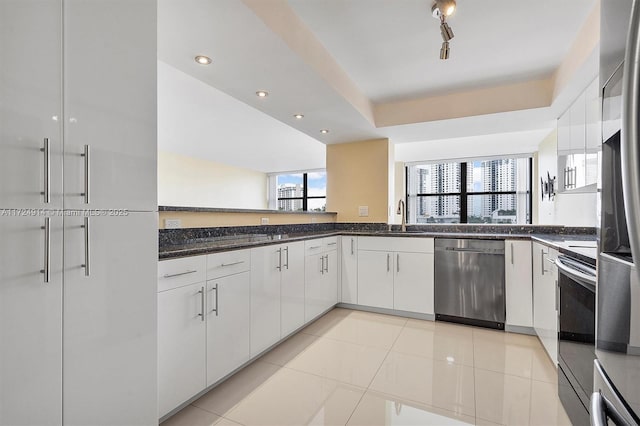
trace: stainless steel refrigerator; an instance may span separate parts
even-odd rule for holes
[[[601,0],[600,86],[602,90],[602,135],[603,141],[602,162],[601,217],[599,236],[596,330],[596,357],[594,369],[594,389],[590,404],[591,425],[638,425],[640,420],[640,271],[634,265],[640,258],[640,154],[640,0]]]

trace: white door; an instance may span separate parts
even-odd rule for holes
[[[51,217],[49,227],[50,241],[49,282],[45,282],[45,275],[41,272],[45,267],[45,242],[44,217],[9,217],[0,214],[0,410],[0,425],[60,425],[62,420],[62,217]]]
[[[394,252],[395,259],[394,298],[394,309],[398,310],[430,314],[434,314],[434,255],[430,253],[416,253]]]
[[[282,245],[251,248],[251,320],[250,333],[251,339],[250,348],[252,357],[260,353],[281,339],[280,316],[281,312],[280,299],[280,286],[282,263]]]
[[[505,281],[506,315],[506,323],[509,325],[525,327],[533,327],[533,322],[532,255],[531,242],[527,241],[505,240]]]
[[[358,250],[358,304],[368,306],[393,309],[394,284],[393,281],[394,274],[393,269],[394,260],[391,252]]]
[[[64,88],[65,122],[65,208],[74,209],[128,209],[132,211],[157,211],[156,180],[157,134],[157,49],[156,0],[66,0],[64,6]],[[83,156],[86,144],[90,155]],[[83,196],[89,190],[89,200]]]
[[[336,249],[325,253],[325,273],[323,277],[324,283],[324,295],[323,312],[334,306],[338,303],[338,280],[339,268],[337,252]]]
[[[180,287],[158,293],[158,403],[159,407],[158,414],[159,418],[165,415],[187,400],[206,388],[206,345],[206,326],[202,315],[205,290],[205,283],[201,282]]]
[[[319,253],[305,256],[305,278],[304,282],[305,292],[305,322],[311,321],[323,312],[325,293],[323,284],[325,271],[325,253]]]
[[[62,0],[3,0],[0,4],[0,202],[0,208],[62,208]],[[45,203],[44,194],[48,186],[51,203]],[[45,148],[45,139],[48,139],[48,151],[39,151]],[[50,169],[46,174],[46,164]],[[50,180],[46,183],[47,173]]]
[[[249,360],[250,352],[250,272],[246,272],[213,280],[207,281],[207,373],[207,386],[210,386]]]
[[[357,304],[358,300],[357,295],[357,237],[353,236],[341,236],[341,302],[348,303]]]
[[[544,306],[543,289],[545,285],[545,276],[543,270],[544,266],[544,259],[549,249],[538,243],[532,243],[533,292],[533,325],[536,333],[539,337],[544,334],[543,330],[544,322]]]
[[[65,216],[64,278],[63,393],[63,406],[65,425],[105,424],[114,425],[143,425],[157,422],[157,286],[156,277],[158,260],[157,243],[157,213],[132,213],[125,217],[90,217],[86,229],[83,217]]]
[[[281,276],[281,335],[283,338],[303,325],[305,321],[305,272],[304,249],[304,242],[297,242],[283,246],[283,264]]]

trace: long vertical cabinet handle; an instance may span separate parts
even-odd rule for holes
[[[640,189],[638,185],[640,181],[640,131],[639,127],[640,113],[640,62],[640,5],[639,1],[634,1],[632,8],[626,46],[623,76],[622,103],[621,152],[623,196],[631,250],[636,262],[640,259],[640,241],[638,237],[640,230]],[[640,278],[640,268],[636,268],[636,274]]]
[[[210,311],[212,314],[214,311],[217,317],[219,315],[218,310],[219,294],[218,285],[216,282],[216,285],[210,290],[214,292],[215,292],[215,308]],[[203,310],[204,312],[204,307]]]
[[[320,261],[321,259],[321,266],[320,270],[321,274],[324,274],[324,256],[321,256]]]
[[[285,266],[288,271],[289,267],[289,249],[287,245],[284,250],[286,253],[285,262],[286,260]]]
[[[84,197],[84,203],[89,205],[90,201],[90,149],[89,145],[84,145],[83,155],[81,154],[84,159],[84,191],[82,194]]]
[[[90,276],[90,222],[89,217],[84,217],[84,224],[81,226],[84,230],[84,252],[85,262],[82,266],[85,270],[85,276]]]
[[[398,252],[397,254],[396,265],[397,272],[399,273],[400,271],[399,261],[400,257]]]
[[[325,255],[326,261],[326,263],[325,272],[329,273],[329,255],[327,255],[329,254]]]
[[[541,273],[544,277],[546,270],[545,272],[544,263],[544,249],[541,249]]]
[[[201,297],[201,313],[200,313],[197,315],[201,317],[201,321],[205,321],[205,288],[204,285],[198,293]]]
[[[352,236],[351,241],[351,255],[354,255],[354,239]]]
[[[513,242],[510,242],[509,245],[510,245],[511,263],[513,266],[514,264],[514,246]]]
[[[50,238],[51,234],[50,223],[50,217],[45,217],[44,225],[42,228],[44,231],[44,264],[43,268],[40,272],[44,274],[44,283],[49,283],[50,281],[51,252],[51,242]]]
[[[387,257],[387,272],[391,271],[390,270],[390,255],[388,252]]]
[[[43,202],[46,204],[50,203],[50,199],[51,185],[50,181],[51,173],[50,168],[51,170],[50,142],[50,138],[44,138],[44,143],[43,147],[40,151],[44,153],[44,171],[43,175],[44,179],[43,192],[41,193],[43,196]]]
[[[282,248],[279,248],[277,251],[279,260],[278,261],[278,266],[276,266],[276,268],[278,271],[282,271]]]

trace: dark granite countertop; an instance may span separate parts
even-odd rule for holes
[[[169,243],[161,244],[159,255],[160,260],[207,254],[225,251],[244,249],[282,243],[300,241],[331,236],[344,235],[390,237],[441,238],[503,239],[528,240],[537,241],[557,249],[561,252],[574,256],[588,262],[595,261],[595,255],[596,249],[585,248],[582,243],[574,245],[575,241],[591,245],[596,239],[596,235],[574,234],[546,234],[512,233],[458,232],[441,232],[412,230],[404,232],[395,229],[391,231],[378,229],[356,230],[325,229],[314,230],[277,234],[256,234],[214,235],[203,237],[194,231],[192,238],[183,240],[178,243]],[[594,257],[589,257],[592,250]]]
[[[316,215],[322,214],[331,215],[336,215],[336,212],[310,211],[288,211],[264,209],[254,209],[232,208],[222,208],[200,207],[174,206],[158,206],[158,212],[197,212],[220,213],[251,213],[274,214],[298,214],[307,215],[311,214]]]

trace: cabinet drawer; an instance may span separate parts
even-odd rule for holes
[[[394,237],[392,243],[392,247],[393,251],[402,252],[429,253],[434,253],[434,238],[412,237]]]
[[[323,238],[324,248],[326,251],[330,251],[337,250],[338,241],[338,237],[336,236],[334,237],[329,237]]]
[[[358,250],[383,251],[392,251],[392,239],[388,237],[358,237]]]
[[[305,255],[311,255],[323,252],[326,250],[326,244],[323,238],[319,238],[317,239],[309,240],[305,241]]]
[[[183,258],[160,261],[158,265],[158,292],[164,291],[199,282],[204,282],[206,279],[206,256],[193,256]]]
[[[209,280],[250,270],[250,250],[237,250],[235,251],[231,251],[212,254],[207,256],[207,271],[206,278]]]

